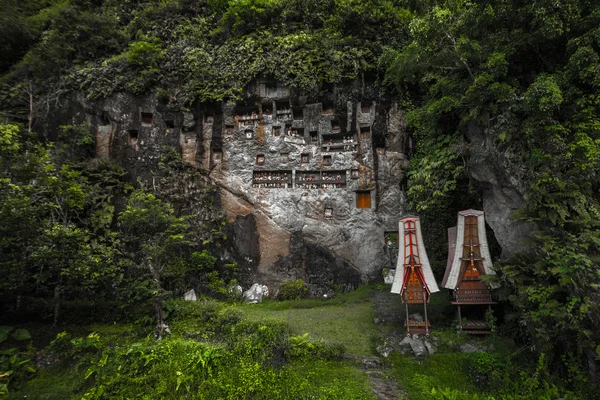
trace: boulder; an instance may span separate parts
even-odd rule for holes
[[[252,304],[261,303],[263,296],[269,297],[269,290],[267,286],[256,283],[251,286],[251,288],[244,292],[243,295],[244,301]]]
[[[184,300],[187,301],[197,301],[197,297],[194,289],[191,289],[184,294]]]
[[[393,283],[396,270],[394,269],[389,269],[388,271],[387,269],[387,274],[385,274],[384,279],[384,283],[387,284],[391,284]]]
[[[241,297],[243,293],[243,288],[239,285],[233,285],[228,288],[228,294],[232,297]]]

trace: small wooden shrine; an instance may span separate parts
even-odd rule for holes
[[[476,210],[465,210],[459,212],[457,226],[448,229],[449,248],[447,265],[442,286],[453,291],[454,297],[452,304],[457,305],[459,322],[457,329],[473,334],[489,334],[492,328],[485,319],[485,310],[491,311],[491,305],[496,304],[492,299],[491,286],[480,278],[484,275],[494,275],[486,236],[484,212]],[[466,312],[469,318],[464,322],[461,306],[469,306]]]
[[[399,223],[398,239],[399,243],[399,251],[397,265],[391,292],[399,294],[406,308],[406,326],[408,334],[429,334],[430,322],[427,316],[427,304],[430,298],[430,294],[439,291],[435,278],[431,269],[422,238],[420,221],[418,217],[402,219]],[[423,304],[424,316],[422,321],[412,318],[409,313],[409,304]]]

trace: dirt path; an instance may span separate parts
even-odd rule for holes
[[[357,367],[364,371],[369,377],[371,387],[373,392],[379,400],[408,400],[408,396],[404,390],[393,377],[388,374],[383,366],[380,357],[374,356],[352,356],[348,355],[344,357],[352,360],[357,363]]]
[[[355,361],[358,368],[364,371],[369,377],[372,390],[379,400],[408,400],[409,398],[406,392],[391,374],[387,371],[383,364],[383,357],[375,356],[345,356],[347,358]],[[374,321],[383,331],[400,329],[404,320],[402,304],[400,302],[397,295],[388,292],[376,291],[373,298]],[[405,336],[402,330],[398,335]]]

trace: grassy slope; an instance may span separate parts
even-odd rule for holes
[[[275,318],[289,324],[291,333],[297,335],[308,333],[310,338],[324,341],[343,343],[347,353],[355,355],[373,355],[376,335],[383,329],[404,329],[400,327],[375,325],[373,321],[373,287],[362,287],[355,292],[341,295],[330,300],[308,299],[281,302],[268,301],[258,305],[245,304],[230,306],[232,311],[241,312],[244,318],[250,321],[261,321]],[[447,328],[434,330],[433,335],[442,340],[436,354],[417,360],[393,353],[386,361],[390,373],[406,390],[412,400],[436,398],[477,399],[488,399],[486,391],[475,385],[473,373],[473,355],[456,352],[456,345],[470,339]],[[285,393],[296,385],[307,385],[318,388],[320,398],[339,398],[341,388],[347,387],[352,398],[370,398],[367,375],[351,363],[343,361],[326,361],[308,360],[288,363],[281,377],[284,381],[274,389],[279,391],[281,398],[288,398]],[[23,398],[56,399],[79,398],[92,383],[84,381],[84,370],[59,364],[43,369],[17,393],[13,393],[10,398]],[[122,346],[137,340],[135,333],[136,327],[129,325],[95,325],[86,327],[76,326],[67,329],[79,335],[92,331],[97,332],[112,345]],[[488,354],[492,357],[498,357],[502,354],[515,354],[515,349],[505,347],[501,338],[487,338],[488,344],[492,342],[497,351]],[[197,325],[200,321],[193,319],[182,320],[180,330],[174,322],[173,339],[182,337],[182,333],[189,326]],[[440,314],[447,301],[441,297],[432,302],[431,309]],[[531,390],[532,396],[513,397],[517,399],[533,399],[538,392]],[[432,390],[445,391],[438,397],[432,397]],[[513,368],[519,369],[518,357],[513,359]],[[485,363],[484,367],[491,367],[490,373],[496,365]],[[173,392],[173,398],[180,398]]]
[[[345,347],[347,353],[354,355],[374,355],[374,342],[377,332],[377,328],[373,322],[373,310],[371,296],[372,289],[365,286],[352,293],[342,295],[337,298],[327,300],[311,299],[279,302],[271,301],[255,305],[245,304],[238,307],[249,320],[260,320],[273,318],[282,320],[289,324],[292,333],[298,335],[308,333],[311,339],[342,343]]]

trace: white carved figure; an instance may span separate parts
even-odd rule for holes
[[[194,289],[191,289],[184,294],[184,300],[187,301],[197,301],[197,297]]]
[[[264,296],[268,297],[269,293],[269,288],[265,285],[261,285],[255,282],[252,287],[243,293],[244,301],[254,304],[261,303]]]

